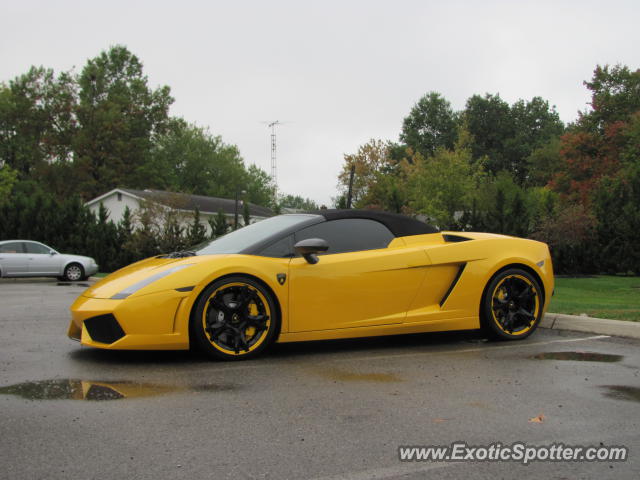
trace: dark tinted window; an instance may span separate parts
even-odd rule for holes
[[[392,233],[382,224],[373,220],[363,219],[341,219],[322,223],[305,228],[295,234],[295,241],[311,238],[320,238],[326,240],[329,245],[329,249],[326,253],[331,254],[364,250],[386,248],[394,237]]]
[[[28,253],[35,254],[49,254],[51,250],[43,245],[35,243],[29,242],[25,242],[24,244],[26,248],[26,252]]]
[[[264,248],[258,255],[268,257],[284,258],[293,256],[293,237],[294,236],[290,235]]]
[[[4,244],[0,245],[0,253],[24,253],[23,247],[21,242],[11,242]]]
[[[297,215],[282,215],[270,218],[260,221],[239,229],[220,237],[206,244],[200,245],[196,252],[199,255],[222,254],[230,254],[239,253],[244,250],[253,246],[273,235],[292,227],[298,224],[302,224],[319,217],[316,215],[310,215],[301,214]]]

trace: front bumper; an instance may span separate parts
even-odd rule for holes
[[[188,324],[189,313],[187,303],[188,292],[184,293],[171,290],[122,300],[102,299],[80,296],[71,307],[71,320],[67,335],[74,340],[78,340],[84,345],[100,348],[126,350],[130,349],[151,350],[176,350],[189,348]]]
[[[93,275],[98,272],[99,268],[97,264],[93,263],[92,264],[86,265],[85,268],[85,275],[88,277]]]

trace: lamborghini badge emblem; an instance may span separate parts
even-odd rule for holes
[[[285,283],[286,279],[286,274],[282,273],[278,273],[277,275],[277,279],[279,284],[282,285]]]

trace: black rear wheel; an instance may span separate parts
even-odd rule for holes
[[[501,339],[513,340],[526,338],[537,328],[542,316],[544,301],[540,284],[532,274],[525,270],[517,268],[511,268],[500,272],[493,277],[486,288],[482,301],[481,316],[483,326],[491,336]]]
[[[238,360],[254,357],[266,349],[275,339],[280,327],[276,305],[271,293],[262,285],[253,279],[242,276],[234,276],[221,279],[213,283],[204,290],[196,305],[191,317],[191,334],[197,346],[204,352],[210,356],[227,360]]]

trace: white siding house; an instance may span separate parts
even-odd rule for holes
[[[208,220],[222,211],[226,218],[229,225],[233,225],[235,217],[236,203],[234,199],[230,199],[178,193],[147,189],[139,190],[124,188],[117,188],[91,200],[85,204],[96,216],[99,212],[100,204],[104,205],[109,215],[108,219],[117,224],[123,217],[126,207],[133,214],[139,209],[142,202],[149,201],[159,204],[166,208],[171,208],[183,213],[185,225],[189,224],[197,207],[200,212],[201,223],[206,229],[208,235],[211,230]],[[249,203],[250,223],[252,223],[275,215],[270,209]],[[239,225],[244,225],[243,210],[243,202],[238,201],[238,219]]]

